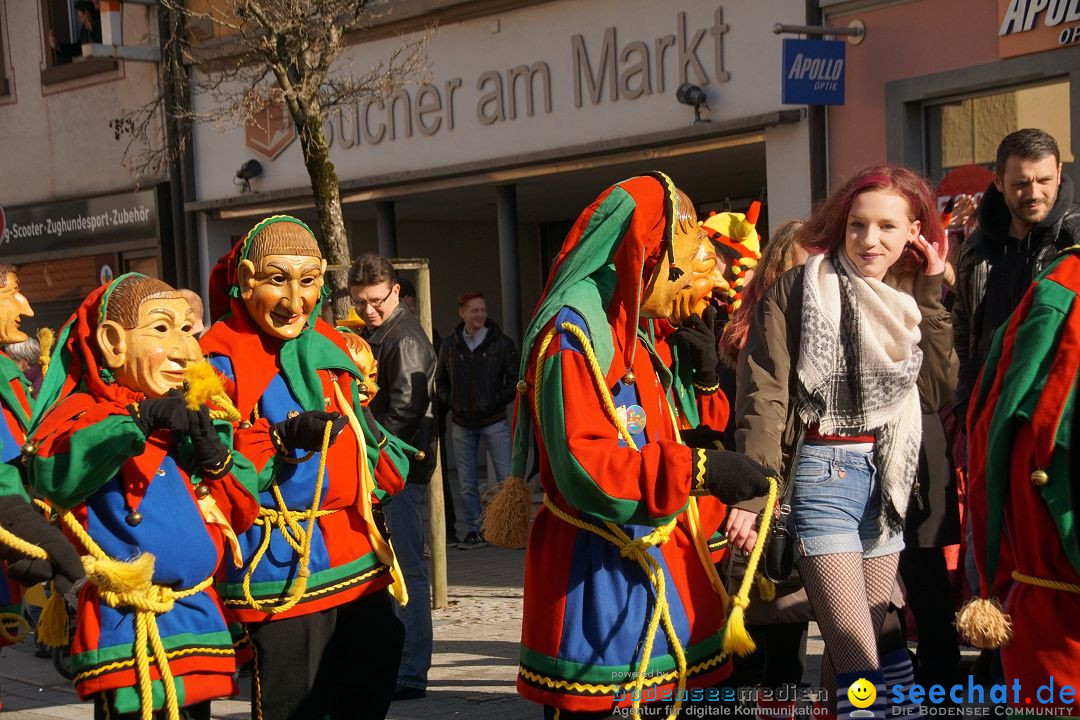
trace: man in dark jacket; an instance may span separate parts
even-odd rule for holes
[[[459,315],[462,321],[440,347],[436,387],[439,403],[450,409],[452,434],[458,478],[468,530],[461,548],[472,549],[486,544],[481,529],[481,502],[476,469],[481,440],[489,453],[496,481],[500,484],[508,474],[511,442],[505,407],[515,398],[518,354],[512,340],[502,333],[495,323],[487,319],[486,300],[481,292],[468,292],[459,297]]]
[[[368,252],[358,258],[349,270],[349,288],[354,307],[366,324],[363,335],[370,345],[378,364],[378,391],[369,409],[388,432],[424,452],[411,465],[405,487],[386,508],[386,516],[396,554],[402,568],[410,600],[403,613],[406,629],[405,641],[394,700],[424,698],[431,661],[432,637],[430,588],[423,544],[427,536],[423,515],[435,456],[433,451],[434,423],[431,408],[431,387],[435,371],[436,358],[434,348],[416,317],[400,301],[400,287],[395,269],[388,259]]]
[[[1036,276],[1064,249],[1080,242],[1080,205],[1074,197],[1074,183],[1062,170],[1059,147],[1053,137],[1039,129],[1023,129],[1007,135],[998,147],[993,182],[988,188],[978,208],[979,227],[964,243],[957,262],[957,299],[953,309],[956,349],[961,366],[955,401],[961,418],[996,331],[1009,317]]]

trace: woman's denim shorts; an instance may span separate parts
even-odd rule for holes
[[[881,487],[873,460],[873,452],[857,452],[832,446],[807,444],[803,446],[797,462],[792,493],[790,522],[797,540],[796,547],[803,556],[856,552],[867,558],[887,555],[901,551],[904,546],[902,531],[882,536],[878,521],[881,505]]]

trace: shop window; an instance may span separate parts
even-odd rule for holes
[[[83,58],[82,45],[86,43],[101,43],[101,17],[96,3],[91,0],[41,0],[42,27],[45,34],[46,66],[42,71],[42,81],[45,85],[66,81],[115,69],[118,62],[109,58]]]
[[[1067,79],[1051,83],[1015,88],[1000,92],[959,98],[925,107],[927,171],[930,180],[936,184],[949,172],[962,166],[977,165],[993,170],[997,147],[1004,136],[1019,129],[1031,127],[1040,128],[1054,137],[1060,149],[1062,161],[1069,169],[1074,161],[1071,144],[1070,87]]]
[[[126,253],[123,258],[123,270],[125,273],[130,272],[137,272],[151,277],[160,278],[160,274],[157,255],[150,255],[136,256],[130,253]]]

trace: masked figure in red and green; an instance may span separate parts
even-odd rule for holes
[[[216,321],[200,341],[242,418],[236,429],[237,450],[250,458],[259,474],[260,517],[255,526],[240,536],[244,567],[228,570],[220,589],[226,607],[244,624],[253,652],[253,716],[259,718],[384,718],[395,686],[403,638],[402,624],[395,618],[394,601],[408,602],[405,589],[382,519],[381,504],[403,488],[409,447],[383,432],[364,405],[374,389],[351,355],[343,335],[319,318],[326,263],[311,230],[297,218],[275,215],[258,223],[215,267],[211,275],[211,312]]]
[[[77,552],[60,532],[46,521],[42,512],[31,505],[24,484],[21,451],[26,439],[32,408],[30,385],[18,366],[10,357],[0,351],[0,487],[0,527],[21,539],[46,550],[49,560],[30,557],[0,541],[0,568],[0,647],[14,643],[25,628],[21,620],[21,598],[20,585],[29,586],[55,578],[60,592],[67,592],[84,574]],[[15,267],[0,264],[0,345],[24,342],[28,336],[20,326],[22,317],[32,317],[34,313],[22,292]]]
[[[719,519],[705,520],[694,495],[713,495],[721,506],[767,493],[766,470],[736,453],[691,448],[680,442],[669,390],[673,381],[667,366],[658,356],[642,321],[661,318],[684,321],[693,287],[692,263],[702,241],[692,205],[665,175],[658,173],[627,180],[607,189],[584,211],[568,235],[525,336],[512,475],[523,476],[530,431],[537,445],[544,502],[531,530],[526,557],[523,632],[517,688],[527,699],[544,705],[546,717],[606,717],[614,708],[653,703],[672,706],[685,701],[692,690],[714,687],[731,672],[720,643],[727,599],[710,557],[707,542]]]
[[[1076,693],[1061,694],[1062,687],[1080,685],[1080,632],[1073,620],[1080,612],[1080,533],[1076,527],[1080,507],[1080,485],[1077,416],[1080,370],[1080,250],[1074,248],[1052,263],[1032,285],[1008,322],[997,331],[969,409],[969,510],[972,523],[973,547],[980,579],[980,596],[958,614],[958,625],[978,647],[1000,647],[1005,678],[1018,680],[1025,692],[1035,695],[1035,689],[1051,683],[1053,687],[1050,699],[1040,690],[1039,713],[1055,708],[1054,716],[1075,715],[1080,708]],[[990,605],[990,598],[1001,601],[1012,623],[1008,630],[1000,611]],[[1020,711],[1038,706],[1025,703],[1022,693],[1014,704],[1011,693],[1007,699]]]
[[[62,330],[37,401],[28,453],[31,484],[59,513],[66,530],[93,563],[78,596],[76,629],[71,648],[75,687],[82,698],[94,698],[99,717],[163,711],[166,717],[209,717],[209,699],[234,695],[236,663],[233,642],[213,581],[220,566],[239,562],[236,534],[249,526],[256,516],[255,475],[250,462],[231,450],[231,425],[212,420],[207,405],[191,410],[182,391],[187,370],[203,357],[192,331],[195,312],[180,293],[159,280],[129,272],[92,292]]]

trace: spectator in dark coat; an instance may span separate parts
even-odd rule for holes
[[[441,346],[436,377],[436,392],[441,405],[450,409],[452,435],[458,479],[468,528],[466,537],[459,547],[469,549],[485,545],[481,524],[482,507],[476,467],[481,442],[486,447],[497,482],[501,483],[508,474],[511,442],[506,407],[515,396],[518,362],[518,353],[513,342],[488,318],[485,298],[480,292],[468,292],[459,297],[459,315],[463,320]]]

